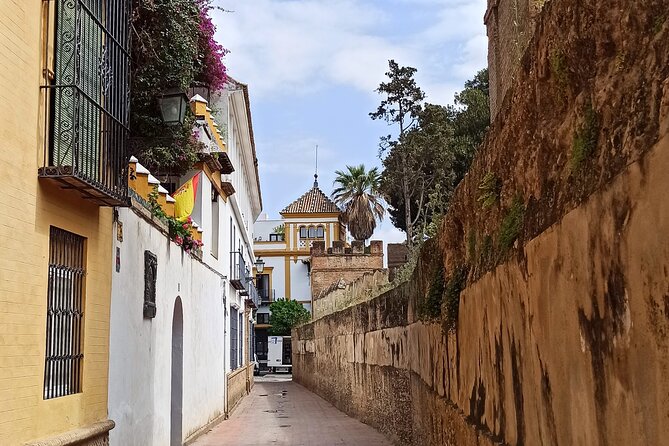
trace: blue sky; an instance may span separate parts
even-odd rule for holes
[[[314,170],[314,146],[319,144],[319,181],[321,189],[330,194],[335,170],[354,164],[378,165],[378,138],[390,132],[385,123],[371,121],[367,114],[376,108],[381,98],[374,90],[384,78],[388,59],[418,68],[417,81],[426,92],[428,102],[443,104],[452,102],[454,93],[462,89],[464,82],[486,65],[487,41],[483,21],[487,0],[216,0],[214,4],[230,11],[214,13],[218,41],[231,51],[226,60],[230,75],[249,85],[264,207],[271,218],[277,218],[280,210],[312,186]],[[389,221],[384,221],[374,236],[388,242],[401,241],[404,235],[393,228]]]

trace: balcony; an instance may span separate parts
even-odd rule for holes
[[[258,291],[253,282],[249,282],[248,291],[246,295],[246,304],[253,308],[258,308],[260,305],[260,299]]]
[[[242,254],[239,252],[231,252],[231,272],[230,283],[235,289],[241,291],[243,296],[248,294],[248,282],[249,272]]]
[[[273,289],[259,289],[258,292],[259,292],[261,304],[267,304],[271,303],[275,301],[275,290]]]
[[[50,111],[45,128],[43,164],[38,171],[39,179],[57,184],[63,189],[76,190],[82,198],[101,206],[124,206],[128,204],[127,161],[126,148],[128,133],[129,87],[129,48],[130,40],[129,11],[125,1],[111,2],[106,8],[90,8],[85,0],[61,1],[46,3],[55,5],[55,43],[53,51],[53,70],[45,70],[45,83],[40,87],[44,90],[45,109]]]

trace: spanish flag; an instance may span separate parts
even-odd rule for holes
[[[176,190],[173,196],[175,200],[175,217],[180,221],[185,221],[192,214],[195,204],[195,200],[197,193],[201,172],[198,173]]]

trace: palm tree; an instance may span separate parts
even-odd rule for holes
[[[337,186],[332,193],[333,200],[339,205],[343,207],[351,235],[357,240],[365,240],[371,237],[375,229],[377,220],[382,220],[385,210],[381,202],[382,198],[379,191],[380,175],[377,167],[366,171],[365,165],[347,166],[347,171],[335,171],[336,178],[333,184]]]

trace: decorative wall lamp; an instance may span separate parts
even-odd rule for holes
[[[166,125],[182,125],[184,122],[186,111],[188,104],[188,96],[183,91],[176,89],[170,89],[158,98],[162,119]]]
[[[254,264],[256,271],[257,274],[262,274],[264,270],[265,261],[258,257],[255,262]]]

